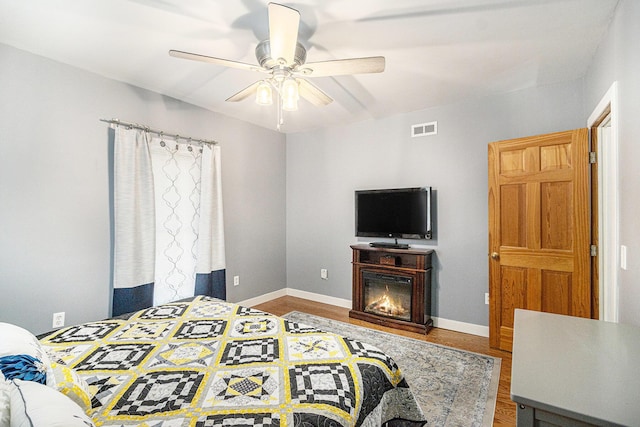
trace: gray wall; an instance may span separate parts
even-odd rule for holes
[[[115,117],[186,135],[220,141],[222,149],[223,187],[226,243],[228,300],[237,301],[280,289],[285,286],[285,136],[276,132],[258,127],[144,90],[108,79],[0,44],[0,179],[0,321],[12,322],[38,333],[50,330],[53,312],[66,311],[66,325],[105,318],[109,313],[111,255],[108,164],[108,125],[98,119]],[[240,275],[240,286],[232,287],[232,275]],[[259,242],[269,242],[268,250]]]
[[[628,246],[628,270],[621,272],[621,321],[640,325],[640,270],[639,261],[640,195],[635,189],[639,181],[640,136],[640,61],[635,42],[640,36],[640,3],[622,0],[610,30],[584,80],[532,89],[357,124],[286,136],[257,127],[188,104],[0,45],[0,268],[0,321],[15,322],[37,333],[50,329],[52,312],[66,311],[67,325],[107,317],[109,308],[110,250],[107,125],[97,119],[115,117],[193,136],[217,139],[222,144],[228,291],[229,300],[238,301],[288,287],[345,299],[351,299],[350,244],[356,243],[353,227],[353,191],[357,189],[431,185],[436,192],[436,239],[424,245],[435,249],[434,316],[482,325],[489,324],[482,295],[487,291],[487,144],[493,141],[584,126],[591,111],[614,80],[620,83],[621,242]],[[438,136],[409,139],[410,124],[438,120]],[[320,268],[329,269],[329,281],[320,280]],[[232,275],[240,275],[241,285],[232,287]]]
[[[354,190],[414,186],[433,186],[437,198],[436,241],[405,241],[414,244],[425,245],[437,251],[433,294],[433,316],[480,325],[488,325],[488,306],[484,304],[484,293],[488,291],[487,228],[487,144],[493,141],[584,127],[582,79],[574,82],[525,90],[448,106],[423,110],[393,117],[311,132],[287,135],[287,283],[289,287],[346,299],[351,299],[351,252],[349,245],[358,241],[354,236]],[[410,125],[438,120],[438,136],[410,138]],[[320,268],[329,269],[329,281],[320,279]]]
[[[619,4],[608,34],[598,50],[585,81],[585,106],[587,113],[591,113],[614,81],[618,81],[619,97],[619,165],[620,201],[620,243],[628,247],[627,270],[619,270],[620,322],[634,324],[640,326],[640,217],[638,213],[640,209],[640,168],[638,164],[640,160],[640,51],[637,44],[640,39],[640,2],[624,0]]]

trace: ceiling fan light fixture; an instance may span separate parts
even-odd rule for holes
[[[298,108],[299,93],[298,82],[292,78],[287,78],[282,84],[281,90],[282,106],[283,110],[288,111],[296,111]]]
[[[210,63],[227,67],[264,73],[268,75],[226,99],[229,103],[242,101],[254,95],[257,104],[267,106],[277,103],[277,130],[284,122],[283,111],[297,111],[300,96],[315,106],[323,106],[332,103],[332,98],[308,81],[306,77],[328,77],[357,74],[383,72],[385,68],[385,58],[380,56],[330,60],[306,63],[307,51],[298,39],[300,23],[300,12],[288,6],[270,2],[268,6],[268,38],[259,42],[255,49],[255,53],[258,65],[178,50],[170,50],[169,54],[174,57],[191,60]]]
[[[256,103],[263,106],[270,105],[273,103],[272,89],[270,83],[264,79],[258,86],[256,92]]]
[[[298,102],[296,99],[292,98],[290,99],[283,99],[282,105],[282,109],[285,111],[297,111],[298,109]]]

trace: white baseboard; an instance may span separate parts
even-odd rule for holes
[[[242,301],[237,303],[244,306],[253,306],[284,296],[291,296],[332,305],[345,308],[352,308],[352,300],[343,299],[291,288],[285,288],[280,290]],[[489,327],[463,322],[441,318],[433,317],[434,326],[439,328],[485,337],[489,337]]]
[[[289,288],[287,288],[287,295],[309,300],[315,301],[327,304],[350,309],[352,308],[352,301],[350,300],[328,296],[305,291]]]
[[[287,296],[287,287],[282,289],[249,299],[237,302],[236,303],[240,305],[249,307],[267,302],[280,297]]]
[[[432,317],[434,323],[434,327],[475,335],[485,337],[489,337],[489,327],[480,325],[463,322],[441,318],[436,317]]]
[[[285,288],[283,289],[252,298],[237,302],[237,304],[245,306],[252,306],[267,302],[280,297],[287,296],[291,296],[314,301],[345,308],[352,308],[352,301],[350,300],[333,297],[309,292],[290,288]]]

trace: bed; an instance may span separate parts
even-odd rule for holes
[[[423,426],[424,416],[399,368],[393,360],[374,346],[287,320],[264,312],[204,296],[199,296],[190,301],[171,303],[139,311],[126,318],[116,318],[63,328],[39,340],[53,366],[64,367],[77,377],[66,393],[85,409],[95,426],[143,426],[166,427],[199,426]]]

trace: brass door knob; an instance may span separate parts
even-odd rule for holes
[[[492,252],[491,254],[491,258],[494,260],[498,260],[499,258],[499,253],[495,252]]]

